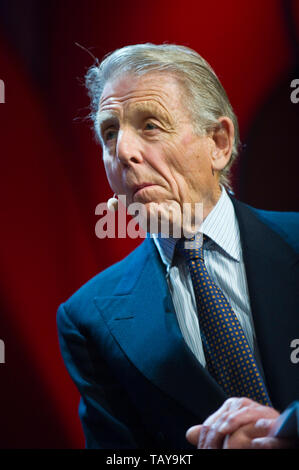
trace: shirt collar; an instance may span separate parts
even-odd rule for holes
[[[241,250],[239,229],[233,205],[224,187],[221,185],[222,191],[221,196],[212,210],[203,222],[199,231],[208,236],[211,241],[206,247],[220,250],[230,257],[237,261],[240,261],[241,255]],[[162,238],[160,234],[151,234],[164,264],[169,267],[172,263],[177,239],[169,237],[167,238]]]

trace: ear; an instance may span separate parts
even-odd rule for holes
[[[213,148],[211,156],[211,163],[214,170],[220,171],[226,166],[230,159],[232,151],[234,139],[235,132],[234,131],[234,126],[232,120],[226,116],[218,118],[219,124],[212,132],[211,135],[213,142]]]

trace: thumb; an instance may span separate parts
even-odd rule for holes
[[[199,438],[200,432],[202,425],[196,425],[189,428],[186,433],[186,439],[193,445],[197,446]]]

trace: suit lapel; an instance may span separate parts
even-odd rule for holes
[[[232,199],[239,224],[242,247],[252,313],[258,346],[269,392],[273,406],[282,409],[298,397],[299,389],[298,366],[292,363],[290,357],[292,351],[290,345],[292,340],[299,337],[298,290],[298,256],[286,242],[263,222],[258,217],[250,207],[238,201]]]
[[[103,317],[112,334],[126,355],[144,376],[190,411],[201,420],[220,406],[226,398],[224,393],[218,385],[198,362],[184,341],[179,327],[166,280],[164,268],[152,239],[148,238],[138,249],[138,255],[132,258],[127,273],[115,289],[113,296],[95,298],[96,305]]]

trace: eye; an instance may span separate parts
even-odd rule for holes
[[[107,142],[111,141],[116,138],[117,134],[118,131],[114,129],[107,129],[104,133],[104,141]]]
[[[147,122],[145,125],[145,130],[154,130],[158,128],[158,126],[151,122]]]

